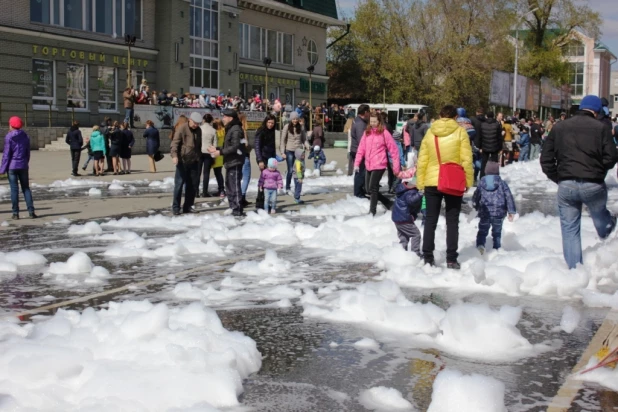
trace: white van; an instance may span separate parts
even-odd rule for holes
[[[386,110],[388,114],[388,122],[394,129],[400,132],[410,116],[415,114],[422,110],[426,112],[430,109],[427,105],[413,104],[382,104],[362,103],[364,104],[368,104],[371,108],[383,111]],[[343,106],[347,114],[352,113],[356,116],[356,112],[361,103],[357,104],[356,103]]]

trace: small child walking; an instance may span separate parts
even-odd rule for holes
[[[276,214],[277,190],[281,190],[283,187],[283,181],[281,173],[277,170],[278,164],[277,160],[274,158],[269,158],[266,169],[262,171],[258,184],[258,188],[260,191],[264,191],[265,197],[265,207],[267,212],[271,214]]]
[[[302,183],[305,175],[305,154],[304,149],[300,148],[295,150],[294,174],[295,191],[294,196],[296,204],[304,204],[304,201],[301,200]]]
[[[397,233],[401,244],[405,250],[408,250],[408,245],[410,245],[410,250],[422,258],[421,249],[421,235],[420,231],[416,225],[415,221],[421,208],[422,196],[416,187],[416,176],[408,179],[404,180],[396,186],[396,198],[392,210],[392,219],[397,229]]]
[[[319,145],[316,145],[313,149],[311,153],[309,155],[309,159],[313,159],[314,161],[314,170],[320,170],[322,166],[326,164],[326,158],[324,152]]]
[[[501,179],[499,175],[499,166],[498,162],[488,161],[485,170],[485,176],[481,178],[473,196],[473,207],[477,210],[480,219],[476,242],[477,249],[481,255],[485,253],[485,245],[487,236],[491,226],[493,241],[493,248],[498,250],[501,246],[501,235],[503,222],[508,212],[508,218],[512,223],[516,210],[514,200],[508,184]]]

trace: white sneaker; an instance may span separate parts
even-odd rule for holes
[[[272,215],[276,214],[276,213],[275,209],[274,209],[270,211],[271,216]]]
[[[484,255],[485,251],[485,247],[481,246],[480,246],[476,249],[479,251],[480,255]]]

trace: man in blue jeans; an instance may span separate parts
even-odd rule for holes
[[[34,209],[32,196],[29,184],[30,137],[22,130],[23,122],[19,117],[14,116],[9,119],[9,132],[5,138],[2,160],[0,167],[0,174],[8,173],[9,182],[11,191],[12,211],[13,212],[12,219],[19,219],[19,191],[18,182],[22,189],[30,218],[37,218]]]
[[[558,202],[561,224],[564,256],[569,269],[574,269],[578,264],[583,264],[580,228],[582,204],[585,204],[588,208],[596,230],[601,239],[606,239],[616,227],[616,216],[612,216],[606,207],[608,195],[604,181],[608,170],[612,169],[618,159],[616,148],[612,140],[611,128],[595,118],[602,110],[602,100],[596,95],[588,95],[583,98],[580,104],[580,110],[575,116],[554,125],[543,147],[541,158],[542,169],[547,177],[558,184]]]

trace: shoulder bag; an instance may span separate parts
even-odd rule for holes
[[[438,140],[438,136],[434,136],[435,145],[439,166],[438,191],[445,194],[455,196],[462,197],[466,188],[466,179],[465,172],[462,166],[459,164],[451,162],[442,164],[441,159]]]

